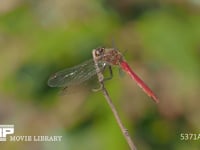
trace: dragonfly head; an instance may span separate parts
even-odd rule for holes
[[[105,52],[105,48],[104,47],[100,47],[100,48],[95,49],[95,56],[98,57],[102,57],[103,56]]]
[[[95,57],[98,61],[103,61],[111,65],[119,65],[120,63],[123,59],[123,57],[121,53],[117,50],[113,48],[106,48],[102,47],[100,48],[94,49],[93,53]]]

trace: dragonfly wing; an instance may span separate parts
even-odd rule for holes
[[[125,72],[121,69],[123,68],[119,68],[119,73],[120,77],[124,77],[125,76]]]
[[[81,64],[74,67],[65,69],[58,72],[54,74],[50,77],[48,81],[48,85],[51,87],[66,87],[72,85],[76,85],[81,83],[87,80],[96,74],[96,69],[94,63],[94,62],[91,58],[91,60],[85,62]],[[102,71],[105,65],[104,64],[99,62],[99,67],[101,70]]]

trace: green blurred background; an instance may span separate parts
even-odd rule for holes
[[[117,0],[64,0],[60,1],[48,0],[0,0],[0,124],[15,124],[15,135],[56,135],[63,136],[62,142],[0,142],[0,150],[30,150],[34,149],[43,150],[79,150],[124,150],[129,148],[121,133],[117,124],[101,92],[91,92],[92,88],[98,87],[98,81],[88,82],[82,86],[75,87],[73,91],[61,96],[58,94],[59,89],[51,88],[46,85],[49,76],[58,70],[76,65],[92,57],[92,49],[100,46],[113,47],[113,43],[122,52],[132,68],[157,94],[161,102],[157,105],[137,87],[135,83],[127,75],[121,78],[118,74],[118,68],[114,68],[114,78],[106,82],[106,86],[117,108],[122,119],[138,149],[143,150],[197,150],[200,146],[200,140],[193,140],[181,141],[180,133],[200,133],[200,114],[199,101],[200,77],[200,0]]]

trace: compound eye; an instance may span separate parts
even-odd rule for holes
[[[101,48],[100,51],[100,53],[103,53],[105,50],[105,48]]]
[[[97,57],[100,55],[100,51],[98,50],[97,51],[96,49],[95,54]]]
[[[100,48],[98,49],[97,49],[95,53],[97,55],[95,56],[100,56],[104,53],[105,49],[106,48]]]

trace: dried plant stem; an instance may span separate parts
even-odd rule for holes
[[[105,87],[103,82],[100,82],[100,83],[102,86],[102,91],[106,99],[106,100],[110,107],[119,126],[121,130],[121,131],[123,134],[131,150],[136,150],[136,147],[131,139],[130,135],[129,137],[129,133],[128,131],[124,126],[122,123],[122,122],[114,105],[108,93],[108,92]]]
[[[111,99],[107,90],[104,85],[104,77],[98,65],[98,63],[95,56],[94,49],[93,52],[93,57],[95,64],[97,74],[100,85],[100,90],[102,90],[104,96],[108,104],[111,109],[116,120],[118,125],[119,125],[120,129],[124,136],[124,137],[126,140],[131,150],[137,150],[136,146],[135,145],[131,139],[130,135],[129,137],[129,133],[128,131],[124,126],[122,122],[114,105]]]

